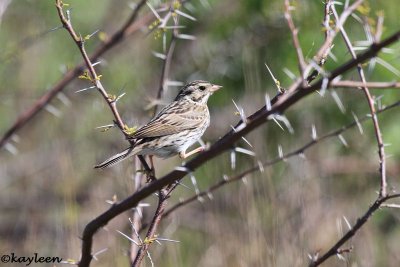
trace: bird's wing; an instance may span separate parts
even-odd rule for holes
[[[158,137],[162,136],[169,135],[196,128],[201,126],[204,122],[205,118],[208,114],[207,106],[193,106],[191,105],[187,108],[181,105],[176,105],[172,104],[165,108],[152,120],[147,124],[136,131],[132,138],[139,138]]]

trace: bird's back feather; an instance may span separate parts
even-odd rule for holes
[[[198,127],[201,127],[204,121],[204,118],[209,116],[208,108],[207,105],[203,105],[191,103],[187,103],[184,101],[180,102],[174,102],[169,105],[162,110],[156,117],[147,124],[142,127],[136,131],[132,137],[133,138],[137,139],[141,138],[158,137],[175,134],[182,132],[182,131],[194,129]]]

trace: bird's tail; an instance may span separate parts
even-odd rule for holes
[[[99,164],[93,167],[95,168],[99,168],[103,169],[112,166],[117,163],[128,158],[129,157],[134,155],[138,152],[133,148],[135,147],[130,147],[119,153],[111,157]]]

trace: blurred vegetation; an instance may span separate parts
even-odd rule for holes
[[[307,266],[308,254],[317,251],[325,252],[341,236],[340,223],[346,231],[343,215],[353,224],[375,198],[379,185],[377,148],[371,122],[366,122],[362,136],[355,127],[343,134],[350,147],[344,147],[337,138],[326,141],[306,151],[306,159],[297,157],[247,177],[245,181],[226,186],[213,194],[213,199],[191,204],[175,212],[160,225],[159,236],[181,241],[152,246],[151,253],[156,266]],[[94,164],[127,146],[116,128],[103,133],[94,128],[111,123],[112,115],[95,89],[77,94],[76,90],[88,87],[88,82],[77,79],[64,90],[63,96],[52,101],[51,106],[56,112],[43,111],[11,141],[19,151],[15,155],[4,149],[0,152],[0,252],[29,256],[36,252],[43,256],[57,256],[79,260],[82,230],[89,221],[110,206],[105,202],[115,195],[122,200],[133,192],[133,167],[127,161],[101,173],[92,169]],[[225,87],[210,99],[211,125],[203,139],[211,143],[225,134],[238,119],[231,99],[243,107],[248,116],[264,104],[264,94],[275,95],[276,87],[263,64],[267,63],[285,88],[292,80],[283,72],[284,67],[297,74],[297,60],[290,33],[283,15],[283,0],[205,1],[192,0],[184,10],[198,19],[194,22],[181,17],[180,23],[187,27],[180,32],[197,36],[195,41],[179,40],[174,55],[169,79],[184,82],[201,78]],[[65,30],[48,31],[60,25],[53,1],[13,0],[4,12],[0,26],[0,132],[5,132],[21,114],[62,77],[64,72],[82,61],[80,54]],[[286,114],[296,132],[292,135],[271,122],[248,135],[258,158],[238,155],[236,170],[231,170],[229,152],[208,163],[195,172],[200,189],[205,189],[225,175],[233,175],[255,164],[258,159],[271,159],[278,156],[278,144],[286,153],[311,140],[311,128],[314,123],[319,136],[353,121],[352,111],[360,117],[369,112],[363,92],[350,89],[336,89],[347,111],[342,114],[328,92],[323,98],[315,94],[295,105]],[[144,110],[148,100],[155,97],[158,87],[162,61],[152,55],[152,51],[162,52],[162,40],[153,34],[139,33],[129,38],[106,54],[97,68],[102,76],[102,82],[112,94],[128,93],[118,104],[120,112],[129,125],[140,125],[149,121],[151,112]],[[351,254],[345,255],[349,266],[398,266],[400,232],[398,211],[385,209],[378,212],[346,247],[355,246]],[[74,28],[84,36],[99,29],[109,36],[130,16],[132,1],[69,0]],[[129,242],[115,230],[129,234],[128,213],[115,219],[94,237],[94,251],[108,248],[92,266],[128,266]],[[293,13],[304,54],[310,60],[323,42],[323,2],[299,0],[292,4],[297,8]],[[399,188],[399,164],[400,153],[398,111],[393,110],[379,116],[385,143],[391,144],[387,149],[390,190]],[[377,12],[383,12],[385,17],[384,37],[400,29],[398,0],[368,1],[365,15],[376,21]],[[329,60],[324,68],[331,70],[351,58],[339,35],[332,50],[338,61]],[[368,81],[392,81],[399,78],[378,63],[367,75]],[[353,42],[366,39],[362,26],[351,17],[345,27]],[[166,160],[156,160],[157,176],[165,174],[181,161],[177,157]],[[373,92],[386,105],[398,100],[398,89]],[[173,194],[169,206],[195,193],[180,186]],[[398,43],[391,54],[379,55],[399,70]],[[86,47],[90,54],[102,41],[97,38],[91,38]],[[170,87],[163,98],[166,103],[176,95],[178,87]],[[324,266],[347,266],[344,262],[332,257]],[[154,206],[145,209],[145,221],[151,218]],[[358,79],[354,70],[346,75],[345,79]],[[153,205],[157,199],[151,196],[147,201]],[[146,6],[140,14],[150,12]],[[184,184],[192,186],[186,177]]]

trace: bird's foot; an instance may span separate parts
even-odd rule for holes
[[[188,157],[197,153],[203,152],[206,149],[203,147],[199,147],[187,153],[184,151],[179,153],[180,158],[184,159]]]

